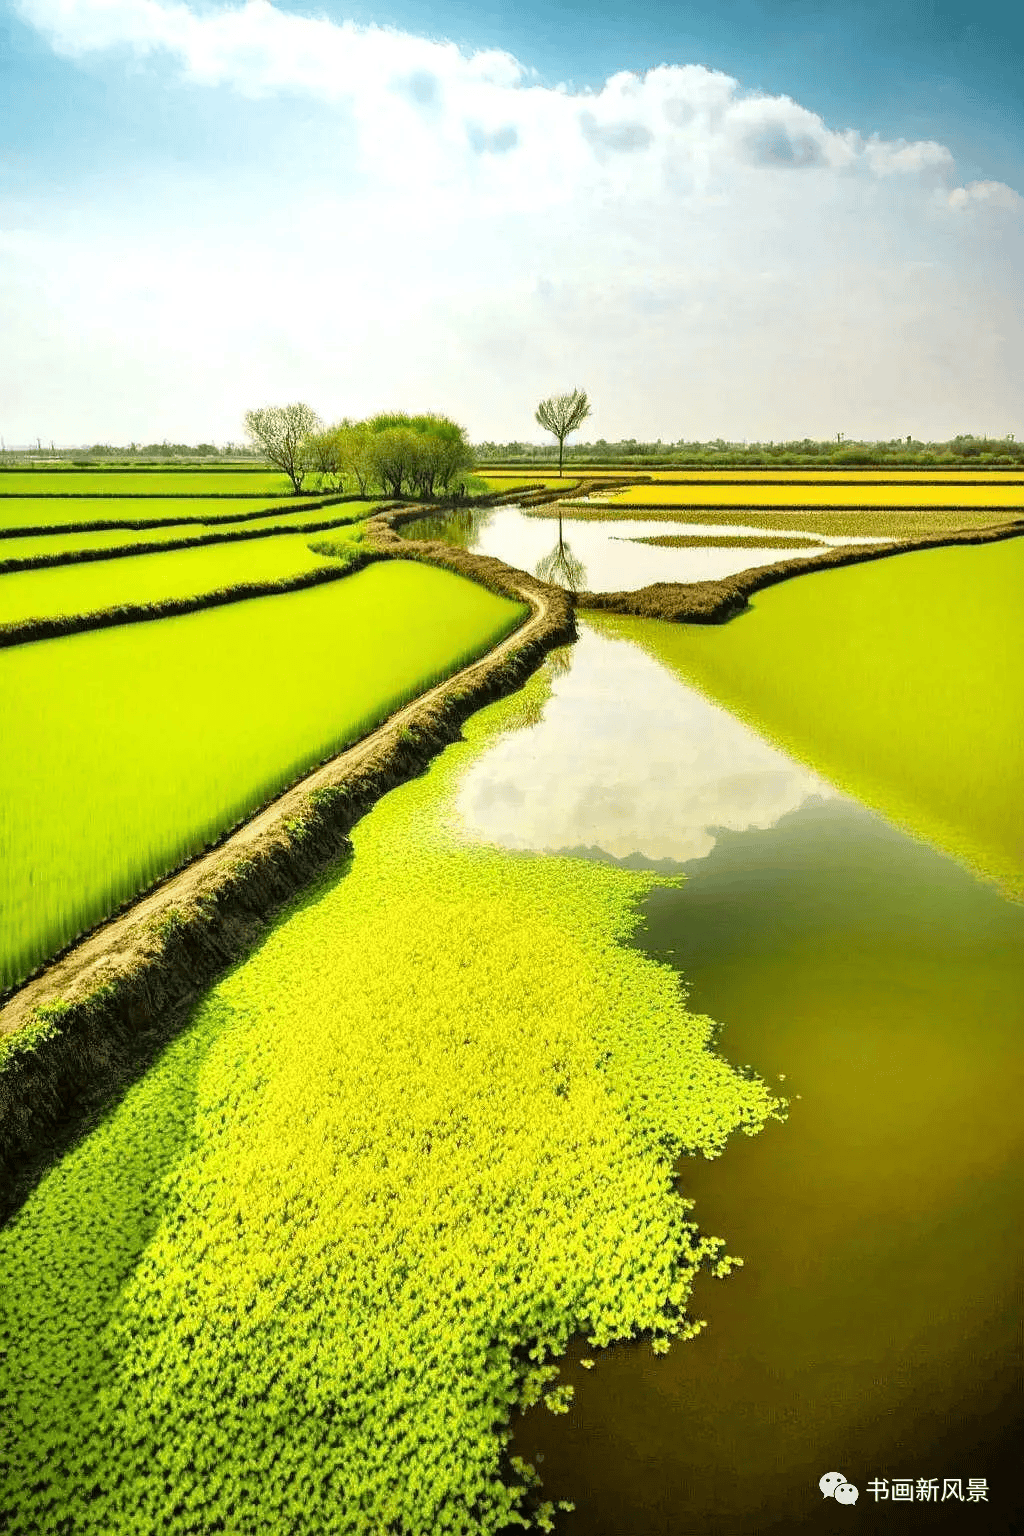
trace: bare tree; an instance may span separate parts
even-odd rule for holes
[[[323,423],[309,405],[296,403],[281,407],[270,407],[247,411],[244,418],[247,435],[269,461],[289,476],[295,493],[300,493],[304,477],[315,464],[310,451],[310,438],[323,431]]]
[[[587,578],[584,564],[575,554],[563,535],[562,504],[558,502],[558,538],[555,547],[536,564],[535,573],[538,578],[546,583],[563,586],[573,593],[582,591]]]
[[[559,446],[559,477],[562,473],[564,442],[567,435],[576,430],[592,412],[585,391],[576,389],[570,393],[552,397],[540,403],[535,413],[537,423],[557,438]]]

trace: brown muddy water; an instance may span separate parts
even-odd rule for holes
[[[627,642],[602,636],[586,620],[538,723],[505,736],[465,776],[458,805],[467,834],[510,847],[574,852],[685,873],[685,885],[652,892],[636,942],[679,972],[693,1008],[720,1020],[722,1054],[755,1070],[791,1100],[788,1121],[731,1142],[720,1160],[682,1159],[679,1188],[696,1202],[692,1217],[745,1261],[728,1279],[700,1281],[690,1311],[708,1324],[698,1338],[656,1358],[645,1343],[591,1351],[580,1341],[563,1373],[577,1392],[568,1416],[533,1410],[516,1424],[512,1450],[537,1464],[548,1496],[576,1501],[557,1529],[572,1536],[758,1536],[762,1532],[1024,1532],[1019,1454],[1022,1183],[1024,1168],[1024,911],[949,857],[907,836],[794,763]],[[823,1498],[818,1480],[836,1471],[859,1491],[855,1505]]]
[[[847,543],[888,542],[882,539],[826,537],[809,528],[795,537],[815,540],[814,546],[778,543],[770,547],[696,548],[654,547],[632,542],[640,538],[670,534],[735,537],[763,534],[768,531],[755,525],[689,524],[682,515],[678,521],[654,520],[562,521],[563,542],[584,568],[584,577],[577,587],[595,592],[634,590],[654,582],[690,582],[716,579],[759,565],[821,553],[826,547]],[[531,572],[558,545],[558,516],[527,516],[517,505],[486,509],[469,509],[404,523],[398,531],[411,539],[441,539],[479,553],[495,556],[517,568]]]

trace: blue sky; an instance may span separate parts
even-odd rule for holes
[[[223,5],[195,0],[21,0],[0,7],[0,341],[8,364],[0,381],[0,431],[6,440],[237,439],[246,406],[303,397],[330,419],[386,407],[447,410],[477,438],[537,438],[532,409],[539,396],[582,384],[594,398],[593,436],[766,438],[1022,430],[1020,270],[1024,244],[1024,25],[1019,7],[907,3],[833,6],[730,0],[699,8],[675,4],[495,7],[456,3]]]

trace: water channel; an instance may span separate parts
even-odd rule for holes
[[[678,520],[628,519],[562,522],[562,535],[574,558],[583,564],[585,575],[579,587],[593,592],[634,590],[654,582],[715,580],[753,566],[818,554],[829,546],[887,541],[876,537],[825,536],[811,527],[787,537],[751,523],[742,525],[687,522],[682,513]],[[502,560],[515,567],[532,572],[559,542],[559,520],[550,509],[535,517],[512,505],[483,510],[473,509],[404,523],[400,533],[412,539],[441,539]],[[689,535],[696,539],[764,537],[764,546],[670,548],[647,545],[637,540],[667,535]]]
[[[692,1007],[722,1022],[722,1054],[752,1068],[791,1100],[788,1121],[733,1140],[719,1160],[683,1159],[678,1174],[702,1230],[722,1236],[745,1267],[697,1286],[691,1311],[709,1326],[659,1359],[642,1343],[573,1353],[563,1375],[577,1393],[565,1418],[534,1410],[517,1423],[512,1450],[536,1462],[549,1497],[576,1501],[561,1530],[572,1536],[746,1536],[767,1531],[1022,1530],[1024,1507],[1014,1470],[1020,1423],[1020,1267],[1024,978],[1024,910],[948,856],[902,833],[782,754],[680,680],[646,649],[615,636],[615,620],[582,617],[579,642],[563,656],[540,721],[500,738],[465,774],[457,806],[466,836],[511,848],[573,853],[684,873],[685,883],[652,892],[637,943],[680,973]],[[819,1478],[835,1470],[859,1489],[856,1508],[821,1497]]]

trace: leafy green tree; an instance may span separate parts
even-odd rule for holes
[[[407,426],[382,424],[378,427],[373,421],[369,452],[373,473],[387,495],[397,499],[402,496],[405,482],[413,470],[417,452],[416,436]]]
[[[576,430],[592,412],[585,391],[576,389],[570,393],[552,397],[539,403],[534,417],[538,423],[557,438],[559,446],[559,477],[562,473],[564,442],[567,435]]]
[[[342,474],[354,476],[361,496],[367,497],[374,483],[373,465],[371,451],[371,433],[367,422],[354,422],[345,417],[337,426],[331,429],[336,441],[337,460]]]
[[[404,413],[380,413],[365,424],[369,430],[369,456],[376,478],[389,495],[399,498],[407,484],[410,493],[428,499],[447,492],[454,478],[459,472],[472,466],[474,457],[463,428],[446,417],[433,413],[411,416]]]
[[[301,402],[288,405],[247,411],[244,418],[246,431],[250,439],[270,462],[288,475],[296,494],[301,491],[304,478],[315,466],[310,441],[323,430],[323,424],[313,409]]]
[[[306,445],[312,470],[317,474],[319,490],[342,490],[344,481],[344,468],[342,461],[340,436],[338,427],[327,427],[310,435]]]

